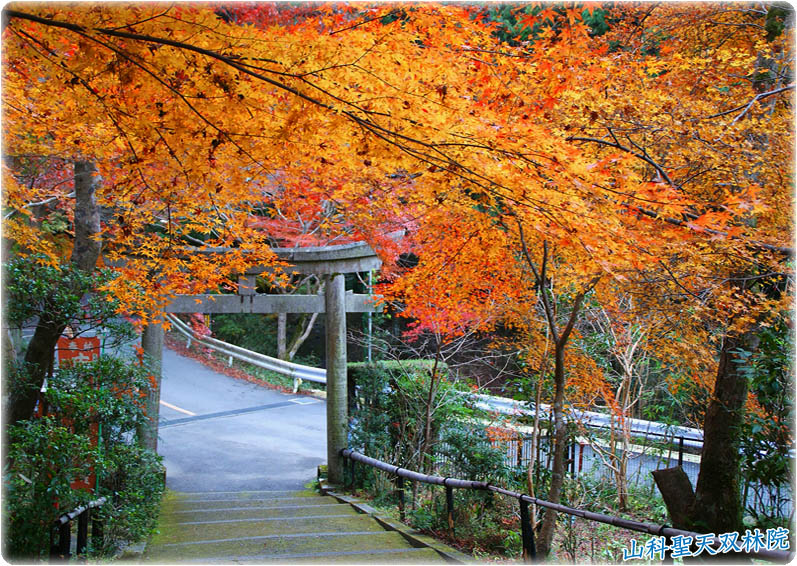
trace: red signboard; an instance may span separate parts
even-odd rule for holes
[[[100,339],[97,337],[80,337],[70,338],[63,336],[58,340],[56,352],[56,359],[60,368],[69,363],[78,363],[91,361],[99,358],[100,354]]]
[[[96,337],[77,337],[71,338],[63,336],[57,342],[56,359],[60,368],[70,364],[87,362],[98,359],[100,355],[100,339]],[[84,477],[75,479],[69,486],[73,489],[86,489],[93,492],[96,482],[96,477],[92,469],[89,474]],[[93,422],[90,426],[92,444],[96,446],[98,439],[98,424]]]

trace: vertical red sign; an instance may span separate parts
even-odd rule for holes
[[[98,359],[100,355],[100,339],[96,337],[77,337],[71,338],[63,336],[57,342],[56,359],[60,368],[70,364],[88,362]],[[96,477],[92,469],[85,477],[75,479],[69,486],[73,489],[86,489],[93,492],[96,482]],[[93,422],[90,426],[92,444],[96,446],[98,439],[98,424]],[[92,416],[86,415],[87,420]]]
[[[91,361],[99,358],[100,354],[100,339],[97,337],[80,337],[70,338],[63,336],[58,340],[56,352],[56,359],[60,368],[69,363],[79,363]]]

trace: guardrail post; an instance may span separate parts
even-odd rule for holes
[[[404,482],[404,478],[400,476],[397,476],[397,489],[399,500],[399,510],[400,520],[403,521],[405,520],[405,497]]]
[[[66,560],[70,557],[71,537],[71,522],[68,521],[59,525],[59,537],[57,551],[59,557]]]
[[[355,486],[355,461],[352,459],[348,459],[349,485],[349,489],[354,490]]]
[[[575,440],[571,440],[568,451],[569,452],[568,465],[570,472],[571,477],[575,477],[575,465],[576,445]]]
[[[684,445],[684,438],[682,435],[679,439],[678,461],[678,465],[681,466],[683,465]]]
[[[447,485],[445,486],[446,494],[447,516],[449,528],[452,536],[454,535],[454,511],[453,492],[453,488]]]
[[[49,553],[51,561],[58,556],[59,548],[59,541],[56,540],[55,529],[56,525],[52,525],[50,532],[50,551]]]
[[[81,555],[86,553],[88,537],[88,528],[90,509],[86,509],[78,515],[78,522],[77,541],[76,554]]]
[[[517,440],[517,467],[521,467],[523,458],[523,438],[520,434]]]
[[[666,550],[664,556],[661,563],[665,565],[670,565],[674,564],[674,560],[671,553],[668,555]],[[672,536],[665,536],[665,539],[667,548],[672,548]]]
[[[536,561],[536,548],[534,538],[533,527],[530,520],[529,503],[521,498],[519,499],[520,509],[521,532],[523,551],[523,558],[526,563],[532,563]]]

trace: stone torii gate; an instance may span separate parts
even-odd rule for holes
[[[255,293],[255,277],[269,268],[254,269],[239,277],[237,295],[178,295],[164,311],[170,313],[325,313],[327,382],[326,389],[328,476],[331,483],[343,484],[343,463],[339,452],[347,446],[348,421],[347,410],[347,369],[346,312],[376,312],[370,295],[345,293],[345,274],[374,270],[381,267],[381,261],[367,243],[357,243],[319,247],[293,248],[272,248],[278,258],[289,265],[284,269],[304,274],[315,274],[326,278],[325,295],[271,295]],[[159,335],[149,339],[147,330],[142,338],[142,347],[158,362],[162,356],[163,331],[152,330]],[[207,253],[224,253],[223,249],[210,249]],[[155,399],[154,406],[158,406],[159,399]],[[152,416],[157,421],[157,414]]]

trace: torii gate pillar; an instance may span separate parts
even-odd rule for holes
[[[343,484],[343,464],[340,451],[348,447],[347,386],[347,351],[346,328],[345,279],[344,274],[329,274],[325,287],[325,304],[327,393],[327,445],[328,479],[331,484]]]

